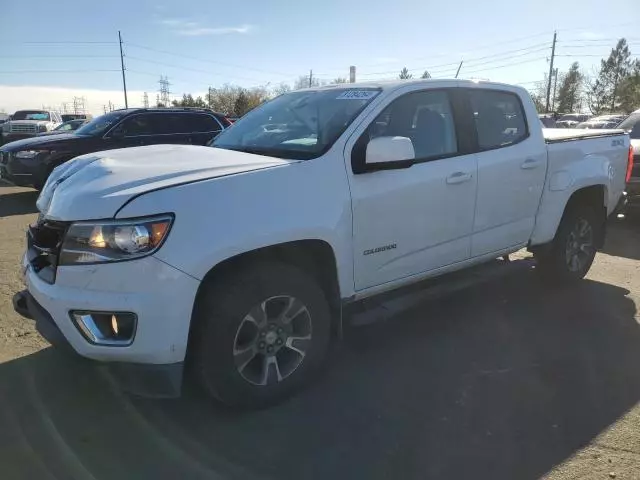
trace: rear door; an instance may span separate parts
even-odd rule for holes
[[[528,124],[528,118],[539,121],[531,103],[531,111],[526,111],[521,99],[515,92],[505,91],[485,85],[465,89],[474,119],[477,144],[478,177],[477,182],[477,198],[470,255],[475,257],[525,244],[532,233],[546,175],[547,152],[540,126]]]

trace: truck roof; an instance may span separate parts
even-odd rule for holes
[[[487,85],[501,86],[507,89],[524,89],[516,85],[482,80],[446,79],[432,79],[414,79],[402,80],[398,79],[368,82],[348,83],[334,84],[308,88],[302,90],[327,90],[339,88],[348,88],[352,89],[363,88],[379,88],[385,90],[392,90],[410,84],[423,84],[427,86],[435,84],[439,86],[452,86],[476,85],[480,84]]]

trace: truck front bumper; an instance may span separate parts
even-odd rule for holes
[[[35,320],[37,329],[52,345],[67,349],[87,358],[101,362],[112,377],[125,390],[138,395],[160,397],[172,397],[180,394],[183,365],[185,359],[192,308],[199,281],[152,257],[112,264],[58,267],[55,283],[51,284],[40,278],[25,258],[23,265],[26,290],[14,295],[14,309],[22,315]],[[87,338],[72,317],[73,311],[114,312],[131,312],[137,316],[137,326],[131,343],[126,346],[103,345],[94,343]]]

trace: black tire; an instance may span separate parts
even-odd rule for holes
[[[567,208],[559,226],[553,242],[546,248],[535,253],[537,268],[546,280],[565,283],[580,280],[587,274],[593,262],[599,244],[603,234],[604,220],[602,211],[591,206],[581,205],[574,205]],[[577,236],[577,232],[582,231],[586,228],[590,232],[587,237]]]
[[[207,393],[228,406],[246,408],[261,408],[278,402],[293,394],[312,378],[324,362],[330,339],[330,310],[323,291],[309,275],[294,266],[275,262],[255,264],[231,275],[209,281],[203,285],[199,294],[194,312],[194,329],[191,336],[190,350],[193,371],[198,382]],[[288,346],[289,338],[287,331],[275,340],[269,336],[267,340],[280,342],[280,347],[271,342],[268,348],[281,348],[275,353],[266,354],[264,335],[275,335],[276,331],[270,332],[265,328],[271,328],[279,315],[275,315],[278,306],[287,307],[288,298],[296,298],[307,310],[290,321],[291,328],[309,324],[310,340]],[[253,353],[254,357],[241,372],[237,365],[240,355],[233,352],[246,351],[238,345],[243,334],[248,338],[243,342],[252,349],[262,348],[261,353]],[[248,321],[249,313],[262,306],[255,316],[260,317],[259,311],[274,310],[265,316],[268,327],[258,328],[252,321]],[[297,348],[301,348],[303,342],[306,349],[305,355],[299,355]],[[283,359],[288,361],[287,369],[293,368],[286,377]],[[276,357],[278,367],[267,362]],[[254,383],[265,379],[269,384],[263,385]],[[297,356],[301,357],[300,363],[294,368]],[[247,334],[247,325],[256,331]],[[289,332],[290,336],[300,335]]]

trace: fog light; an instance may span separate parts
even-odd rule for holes
[[[71,317],[75,325],[86,340],[93,344],[108,346],[127,346],[132,343],[135,335],[137,324],[137,317],[134,313],[124,312],[103,312],[81,311],[71,311]]]

